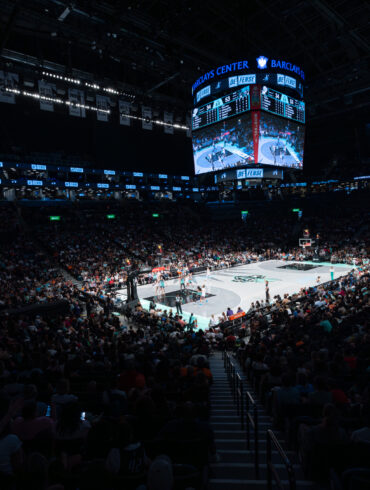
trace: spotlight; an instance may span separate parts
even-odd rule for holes
[[[58,104],[62,104],[87,110],[90,110],[109,114],[111,110],[98,108],[97,107],[73,102],[69,100],[63,100],[63,99],[44,96],[34,92],[20,91],[16,89],[5,88],[5,91],[11,93],[18,95],[21,95],[39,100],[47,101]]]
[[[70,14],[71,10],[69,7],[66,7],[63,12],[62,12],[58,18],[58,21],[62,22],[66,19],[69,14]]]

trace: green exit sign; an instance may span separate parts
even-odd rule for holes
[[[106,215],[107,219],[115,219],[116,217],[116,215],[114,214],[108,214]]]
[[[59,221],[61,220],[61,216],[49,216],[49,220],[52,221]]]
[[[155,213],[153,213],[152,216],[154,218],[158,218],[159,216],[159,214]]]
[[[248,211],[247,210],[243,210],[242,212],[241,210],[241,215],[244,216],[244,215],[248,215]]]
[[[298,208],[294,208],[293,207],[292,212],[300,212],[300,209]]]

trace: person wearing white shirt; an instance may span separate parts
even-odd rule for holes
[[[214,316],[214,314],[212,314],[209,322],[209,327],[213,327],[217,325],[217,322]]]
[[[370,442],[370,427],[367,426],[357,430],[353,431],[351,436],[351,440],[354,442]]]

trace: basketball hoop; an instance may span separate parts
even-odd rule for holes
[[[299,238],[299,246],[303,248],[304,249],[311,246],[314,242],[315,241],[310,238]]]

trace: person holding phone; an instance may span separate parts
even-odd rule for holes
[[[82,440],[86,439],[88,433],[91,427],[90,423],[85,418],[85,412],[82,412],[78,404],[74,402],[63,405],[56,427],[56,437],[57,441],[63,441]]]
[[[15,419],[11,426],[13,433],[17,435],[24,442],[33,440],[41,436],[46,439],[54,436],[55,425],[53,419],[47,416],[37,416],[37,404],[33,399],[25,402],[22,409],[21,416]]]
[[[21,409],[23,405],[23,399],[18,398],[10,402],[8,397],[0,395],[0,468],[5,477],[12,477],[15,471],[21,468],[23,461],[22,441],[20,439],[16,434],[9,433],[9,425],[11,420]]]

